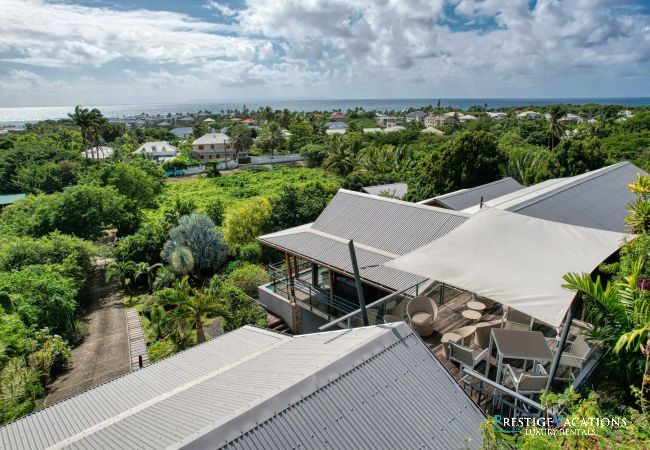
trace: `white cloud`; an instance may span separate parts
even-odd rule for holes
[[[204,6],[208,9],[213,10],[219,13],[220,15],[228,17],[236,15],[237,11],[225,4],[213,0],[209,0]]]

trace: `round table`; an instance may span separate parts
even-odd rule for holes
[[[467,303],[467,307],[472,310],[481,311],[485,310],[487,306],[483,303],[478,301],[470,301]]]
[[[459,341],[463,338],[461,335],[452,332],[448,333],[444,333],[441,339],[441,343],[443,346],[443,354],[447,359],[448,357],[448,342],[451,341],[455,342]]]
[[[469,309],[467,309],[462,312],[462,316],[468,319],[476,321],[477,320],[481,318],[482,314],[479,312],[475,310]]]

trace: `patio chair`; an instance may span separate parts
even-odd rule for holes
[[[509,364],[505,364],[505,368],[506,378],[504,384],[508,379],[512,381],[515,391],[520,394],[532,396],[539,393],[546,388],[549,376],[541,364],[537,364],[534,372],[533,373],[515,369]]]
[[[559,361],[559,365],[562,366],[568,367],[572,377],[573,376],[572,369],[582,370],[582,369],[594,350],[581,335],[578,335],[573,342],[567,342],[571,345],[562,354]]]
[[[532,329],[532,325],[533,321],[532,317],[526,314],[512,308],[507,308],[507,309],[504,315],[504,319],[502,328],[511,330],[524,331],[529,331]]]
[[[462,338],[459,342],[464,346],[469,346],[471,343],[472,337],[474,334],[476,328],[475,325],[470,325],[451,331],[458,335]]]
[[[434,323],[438,314],[438,309],[436,303],[428,297],[424,296],[419,296],[410,300],[406,308],[410,324],[413,329],[419,336],[424,337],[430,336],[434,330]]]
[[[476,329],[474,335],[474,342],[478,347],[483,348],[488,348],[492,329],[501,327],[502,319],[497,319],[492,321],[486,322],[480,322],[475,325]]]
[[[462,366],[470,367],[470,369],[475,369],[477,365],[487,357],[487,349],[479,351],[480,350],[475,350],[452,341],[448,342],[449,347],[448,356],[449,361],[458,363]]]

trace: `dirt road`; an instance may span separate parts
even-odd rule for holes
[[[130,362],[126,316],[121,293],[115,283],[108,284],[104,281],[105,273],[105,268],[108,263],[105,259],[96,258],[95,262],[97,270],[89,291],[90,300],[85,312],[84,319],[87,336],[81,344],[72,350],[72,369],[55,380],[50,387],[45,403],[49,405],[129,372],[130,368]]]

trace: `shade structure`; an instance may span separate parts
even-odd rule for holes
[[[385,265],[432,279],[475,293],[516,309],[552,326],[559,327],[576,294],[562,287],[564,275],[570,272],[591,272],[602,262],[617,251],[627,234],[582,227],[539,219],[485,206],[462,225],[441,238],[414,251],[385,263]]]

